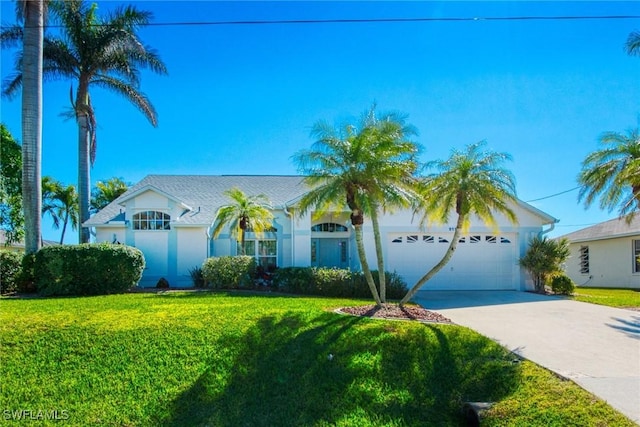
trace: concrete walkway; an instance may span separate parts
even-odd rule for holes
[[[527,292],[499,291],[421,291],[413,300],[420,305],[450,318],[454,323],[468,327],[498,342],[513,352],[542,366],[572,380],[588,391],[604,400],[636,423],[640,425],[640,312],[579,302],[564,298],[539,295]]]

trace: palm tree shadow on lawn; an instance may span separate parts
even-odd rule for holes
[[[505,350],[480,337],[469,339],[469,332],[463,328],[451,327],[446,333],[439,327],[428,325],[406,328],[396,322],[372,321],[361,318],[324,313],[311,320],[297,313],[288,312],[280,316],[264,316],[242,336],[224,337],[214,344],[223,352],[229,348],[239,348],[233,359],[210,361],[208,368],[191,386],[173,401],[169,419],[158,420],[161,425],[271,426],[276,425],[332,425],[341,421],[382,425],[398,422],[409,425],[462,425],[461,406],[463,400],[496,400],[511,392],[519,381],[520,372],[517,364],[505,362]],[[460,331],[465,331],[465,339],[457,339]]]

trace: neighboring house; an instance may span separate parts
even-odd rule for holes
[[[247,195],[264,194],[271,200],[274,215],[273,230],[262,235],[247,233],[248,249],[247,254],[255,256],[259,264],[267,268],[297,266],[324,266],[360,270],[349,212],[330,212],[318,217],[312,212],[302,217],[296,214],[296,201],[308,191],[301,176],[189,176],[149,175],[89,220],[83,226],[95,229],[96,241],[120,243],[137,247],[144,253],[147,265],[140,286],[154,286],[161,277],[166,277],[172,286],[191,286],[189,270],[202,264],[207,257],[239,254],[238,244],[228,231],[212,240],[211,231],[218,208],[229,203],[224,191],[237,186]],[[518,266],[518,259],[526,252],[528,240],[544,231],[543,227],[557,222],[552,217],[523,202],[517,202],[513,207],[520,222],[516,227],[498,215],[499,231],[488,228],[477,220],[472,223],[469,233],[463,236],[451,261],[426,285],[424,289],[499,289],[524,290],[532,288],[528,274]],[[409,209],[381,215],[380,224],[387,270],[400,273],[410,286],[441,258],[453,233],[455,213],[450,224],[430,226],[422,231],[417,224],[418,218]],[[370,265],[375,268],[375,253],[371,223],[365,222],[364,231],[365,244]]]
[[[25,248],[25,245],[23,241],[13,242],[8,244],[6,237],[5,231],[0,229],[0,250],[4,250],[14,252],[24,252]],[[46,240],[42,240],[42,246],[47,246],[58,245],[59,243],[54,241]]]
[[[570,243],[570,257],[567,262],[566,269],[567,274],[578,286],[593,287],[607,287],[640,289],[640,215],[635,215],[631,223],[627,223],[625,218],[606,221],[560,237],[568,239]]]

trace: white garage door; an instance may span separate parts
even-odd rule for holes
[[[448,264],[423,286],[422,290],[516,290],[517,235],[508,234],[472,234],[461,237],[454,254]],[[388,245],[387,264],[390,271],[395,271],[402,275],[410,287],[441,259],[449,245],[450,234],[390,233],[388,237]]]

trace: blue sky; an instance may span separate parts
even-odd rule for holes
[[[159,126],[154,129],[139,112],[120,98],[95,88],[92,97],[98,121],[98,153],[91,181],[117,176],[134,183],[148,174],[297,174],[290,155],[311,145],[310,126],[320,119],[335,122],[356,117],[376,101],[379,111],[403,111],[420,132],[415,140],[424,146],[423,161],[446,158],[452,149],[486,139],[490,149],[509,152],[515,159],[508,165],[517,178],[518,198],[527,201],[573,189],[582,159],[598,147],[598,136],[605,131],[624,131],[640,124],[640,57],[628,57],[622,48],[629,32],[640,29],[640,19],[540,20],[478,20],[470,21],[395,22],[247,25],[178,25],[146,27],[140,34],[143,41],[157,50],[169,69],[168,77],[144,73],[141,87],[158,110]],[[216,2],[135,1],[125,2],[153,12],[155,24],[224,21],[398,18],[460,18],[481,17],[640,15],[638,2]],[[76,126],[59,115],[69,108],[69,82],[45,82],[44,90],[43,173],[71,185],[77,181]],[[595,206],[586,211],[577,201],[577,190],[531,203],[560,220],[551,236],[556,236],[617,216]],[[1,120],[20,139],[20,101],[1,99]],[[2,24],[14,23],[14,3],[4,0],[0,3]],[[12,70],[14,52],[2,52],[1,73],[3,80]],[[124,2],[98,1],[99,11],[105,12]],[[45,223],[44,238],[56,240],[60,234]],[[75,232],[64,241],[78,241]]]

